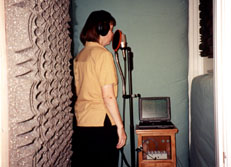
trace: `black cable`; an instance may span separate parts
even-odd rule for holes
[[[124,74],[123,79],[124,77],[123,84],[123,89],[124,87],[123,92],[123,97],[124,97],[125,94],[126,96],[126,76],[127,72],[125,71],[127,71],[126,62],[126,55],[123,55],[124,59]],[[123,163],[124,161],[127,166],[127,167],[131,167],[130,166],[128,162],[124,153],[124,148],[121,148],[121,167],[123,167]],[[127,99],[123,98],[123,117],[122,119],[123,121],[124,130],[125,128],[125,120],[126,112],[125,114],[126,106],[126,100]],[[126,54],[126,52],[123,53]]]
[[[148,154],[150,153],[148,153],[144,151],[143,152],[143,147],[141,145],[140,147],[136,149],[137,153],[137,156],[139,152],[141,152],[145,154],[147,156],[151,158],[151,160],[157,160],[157,158],[153,158],[153,157]],[[138,157],[137,158],[138,160]]]
[[[179,158],[177,157],[176,163],[177,161],[177,165],[178,167],[178,163],[180,167],[184,167],[183,166]]]
[[[123,122],[124,130],[125,128],[125,113],[126,101],[124,97],[123,100],[123,119],[122,117]],[[123,160],[125,156],[124,157],[123,147],[121,150],[121,167],[123,167]],[[126,93],[126,90],[125,91]],[[126,158],[125,157],[125,159],[126,159]]]
[[[127,167],[131,167],[128,162],[125,155],[124,156],[123,148],[120,149],[121,153],[121,164],[122,166],[124,161],[125,163],[127,166]]]
[[[124,97],[123,99],[123,116],[122,120],[123,118],[123,124],[125,130],[125,113],[126,101]],[[121,167],[123,167],[123,160],[126,159],[124,160],[127,161],[123,151],[123,147],[121,150]],[[126,90],[125,91],[126,93]],[[127,162],[125,162],[125,163],[126,163]],[[127,164],[127,166],[128,166],[128,165]]]

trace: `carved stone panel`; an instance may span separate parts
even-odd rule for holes
[[[8,65],[9,110],[10,158],[10,167],[34,167],[41,166],[46,167],[50,166],[61,167],[66,167],[71,165],[70,158],[72,154],[71,147],[72,127],[73,115],[71,112],[72,108],[70,107],[72,94],[71,89],[72,78],[70,74],[70,66],[71,54],[70,50],[71,42],[68,29],[69,27],[68,22],[70,21],[69,12],[69,0],[5,0],[6,18],[6,22]]]

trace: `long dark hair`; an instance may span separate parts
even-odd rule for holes
[[[86,41],[97,42],[98,42],[99,38],[99,34],[98,29],[99,29],[99,25],[103,23],[105,24],[105,23],[109,25],[109,24],[113,24],[114,27],[116,25],[116,21],[114,17],[108,12],[103,10],[98,10],[100,11],[93,11],[89,16],[87,19],[85,24],[80,35],[80,39],[83,45],[85,45]]]

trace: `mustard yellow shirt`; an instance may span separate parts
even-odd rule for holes
[[[114,84],[114,91],[117,98],[117,88],[118,82],[116,70],[112,54],[105,48],[97,42],[86,42],[85,46],[80,52],[74,60],[74,72],[75,84],[76,88],[77,100],[75,104],[75,113],[77,121],[77,126],[83,126],[87,127],[92,126],[104,126],[104,120],[107,113],[112,125],[115,125],[114,121],[111,116],[104,102],[102,95],[102,86],[110,84]]]

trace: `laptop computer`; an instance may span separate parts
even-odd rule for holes
[[[140,129],[162,129],[175,128],[174,124],[171,121],[171,108],[170,97],[140,97],[139,100],[138,104],[139,106],[139,122],[140,120],[138,127]]]

